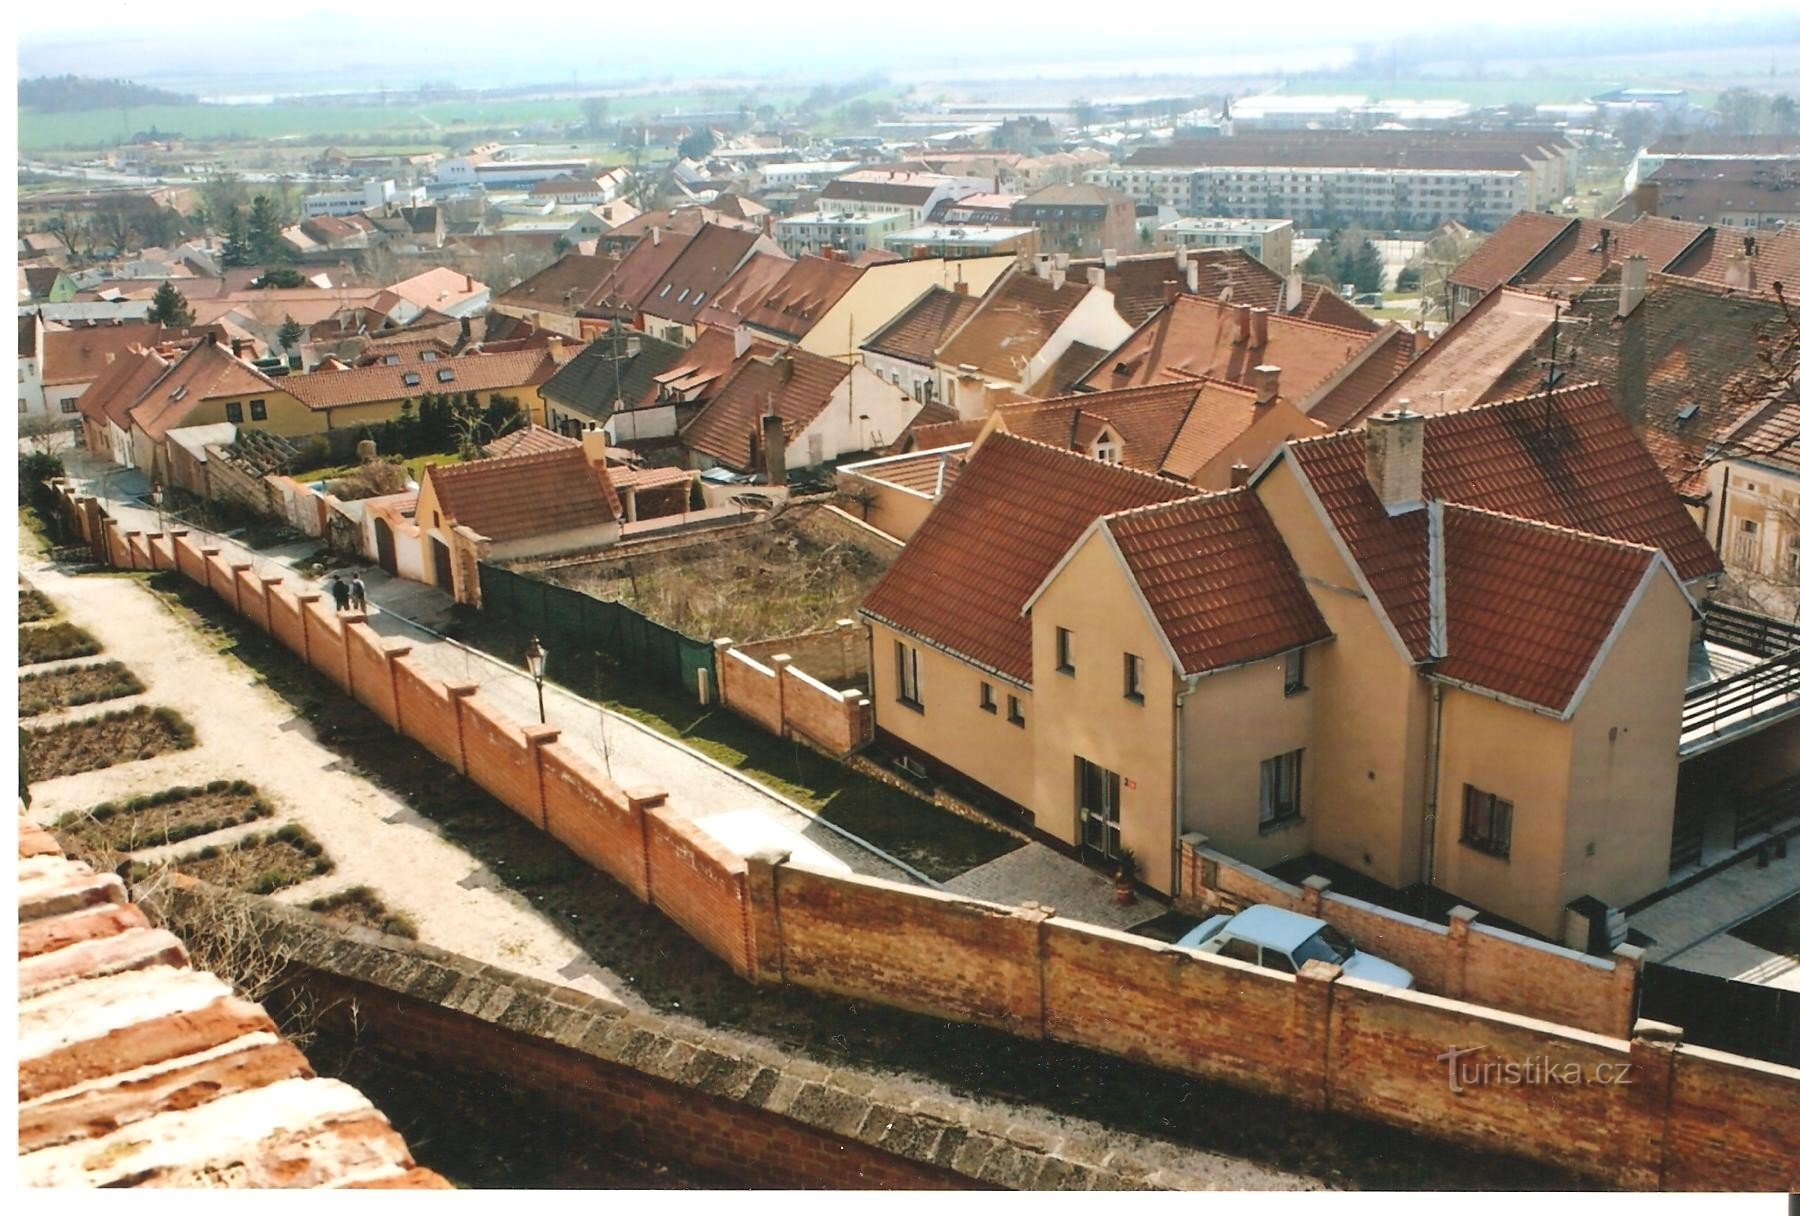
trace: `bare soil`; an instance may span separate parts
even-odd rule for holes
[[[134,695],[145,691],[144,685],[120,662],[110,661],[96,665],[64,668],[21,676],[19,682],[19,716],[28,717],[59,709]]]
[[[413,939],[418,938],[418,930],[410,917],[389,910],[376,892],[368,886],[359,885],[333,895],[312,900],[306,907],[328,919],[367,928],[390,935]]]
[[[274,809],[259,796],[255,787],[244,781],[217,781],[203,787],[177,787],[121,802],[106,802],[87,811],[66,815],[54,825],[55,832],[85,850],[104,850],[121,853],[179,842],[271,816]]]
[[[621,561],[562,568],[546,574],[552,581],[599,598],[622,602],[659,623],[693,638],[763,639],[818,629],[848,615],[891,565],[892,557],[860,541],[851,524],[816,509],[801,508],[778,517],[759,530],[708,543],[684,546]]]
[[[194,747],[195,737],[192,727],[175,711],[160,707],[142,706],[26,731],[21,745],[28,775],[32,783],[94,770]]]
[[[292,823],[275,832],[249,836],[230,846],[210,846],[175,862],[176,870],[207,882],[258,895],[267,895],[319,875],[328,874],[336,867],[323,848],[304,828]]]
[[[101,648],[98,642],[84,630],[68,622],[59,622],[53,624],[19,628],[19,663],[23,665],[91,656],[100,652]]]

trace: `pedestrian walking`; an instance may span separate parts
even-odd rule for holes
[[[366,587],[359,573],[354,575],[350,587],[350,601],[352,610],[356,612],[366,612],[367,608]]]
[[[337,609],[340,613],[347,610],[351,594],[349,585],[345,583],[340,575],[334,573],[330,589]]]

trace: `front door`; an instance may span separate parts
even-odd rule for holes
[[[378,554],[378,562],[381,568],[390,575],[397,575],[397,565],[393,532],[391,527],[385,519],[377,517],[374,526]]]
[[[1121,781],[1119,775],[1080,757],[1075,757],[1077,805],[1081,829],[1080,838],[1084,847],[1101,857],[1109,859],[1116,857],[1119,849],[1119,808]]]
[[[450,548],[440,539],[434,536],[431,540],[436,586],[454,594],[454,582]]]

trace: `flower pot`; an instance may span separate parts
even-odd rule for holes
[[[1138,902],[1132,882],[1125,880],[1115,881],[1113,896],[1114,905],[1122,907],[1130,906]]]

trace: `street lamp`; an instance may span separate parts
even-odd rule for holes
[[[534,635],[531,639],[525,654],[525,658],[528,670],[536,685],[541,724],[546,722],[543,690],[547,652],[541,645],[538,637]]]

